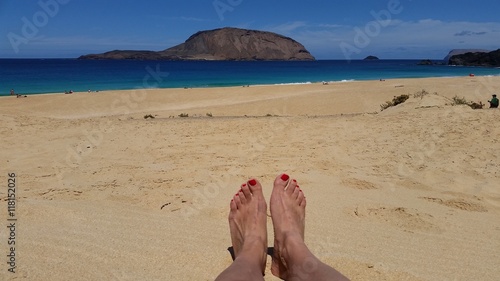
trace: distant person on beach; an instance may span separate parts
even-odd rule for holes
[[[11,89],[10,91],[10,95],[15,95],[17,99],[18,98],[23,97],[27,97],[25,94],[24,96],[20,94],[16,94],[14,90],[15,89]]]
[[[499,104],[499,100],[496,95],[497,94],[493,94],[492,97],[493,98],[489,101],[488,101],[490,104],[490,108],[498,108]]]
[[[287,174],[282,174],[275,179],[270,201],[270,209],[274,230],[274,250],[271,269],[272,274],[284,280],[349,280],[334,268],[323,263],[309,250],[304,241],[306,199],[296,180],[290,178]],[[235,258],[232,264],[218,276],[216,280],[264,280],[263,276],[265,271],[267,254],[267,205],[263,193],[261,184],[255,179],[251,179],[242,185],[230,203],[229,224],[232,243]]]

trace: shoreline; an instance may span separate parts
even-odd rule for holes
[[[97,94],[109,92],[118,92],[120,91],[125,92],[138,91],[177,90],[202,89],[229,89],[234,88],[265,87],[288,86],[311,85],[331,85],[348,83],[367,82],[388,82],[396,80],[410,80],[433,79],[444,79],[467,78],[489,78],[500,77],[500,74],[496,75],[475,75],[474,77],[466,76],[442,76],[420,77],[398,78],[391,78],[369,79],[365,80],[361,79],[347,79],[335,81],[329,81],[307,82],[264,84],[230,85],[232,86],[211,86],[189,87],[178,87],[156,88],[141,88],[119,89],[100,90],[88,92],[89,91],[76,91],[70,94],[52,92],[40,93],[21,94],[19,95],[34,96],[57,95],[90,94]],[[0,95],[0,99],[14,96],[6,94],[4,95]]]

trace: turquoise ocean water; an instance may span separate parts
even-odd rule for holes
[[[476,76],[500,76],[500,68],[461,67],[441,65],[424,66],[417,64],[420,60],[397,60],[355,61],[329,60],[298,62],[274,62],[268,61],[246,62],[224,61],[93,61],[70,59],[0,59],[0,95],[9,95],[10,89],[14,89],[17,94],[63,93],[67,91],[97,91],[144,88],[164,88],[209,87],[275,84],[330,82],[361,80],[372,80],[398,78],[446,77],[466,76],[473,72]]]

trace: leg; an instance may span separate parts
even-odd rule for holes
[[[284,174],[276,178],[275,180],[270,202],[270,206],[275,235],[274,248],[274,253],[271,270],[274,275],[282,279],[287,280],[349,280],[331,267],[323,263],[313,255],[304,242],[306,198],[295,180],[291,180],[288,175]]]
[[[229,223],[232,243],[236,258],[232,264],[223,272],[219,276],[216,280],[263,280],[263,274],[265,269],[267,254],[267,227],[266,223],[267,217],[267,206],[262,191],[262,185],[257,181],[253,179],[242,185],[240,190],[234,197],[230,204]]]

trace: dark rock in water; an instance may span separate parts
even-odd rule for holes
[[[158,52],[150,51],[143,51],[121,50],[116,50],[108,52],[101,54],[92,54],[79,57],[79,59],[94,60],[105,60],[103,59],[116,60],[158,60],[162,59],[160,54]]]
[[[364,60],[379,60],[379,58],[375,56],[369,55],[371,56],[367,56]]]
[[[422,60],[417,64],[420,65],[434,65],[434,64],[431,60],[427,59],[426,60]]]
[[[470,52],[463,54],[459,55],[455,55],[451,57],[448,64],[451,65],[475,66],[494,67],[500,67],[500,49],[492,52],[485,53],[483,52]]]
[[[223,28],[206,31],[201,31],[188,38],[184,43],[159,52],[149,51],[113,51],[102,54],[95,54],[82,56],[78,59],[116,59],[149,60],[227,60],[242,61],[265,60],[277,60],[281,61],[286,60],[315,60],[315,58],[307,51],[303,45],[292,39],[278,34],[269,32],[234,28]]]
[[[480,52],[486,53],[491,51],[490,50],[478,49],[452,49],[444,59],[445,63],[448,64],[449,62],[449,60],[452,56],[459,55],[471,52],[473,53]]]

